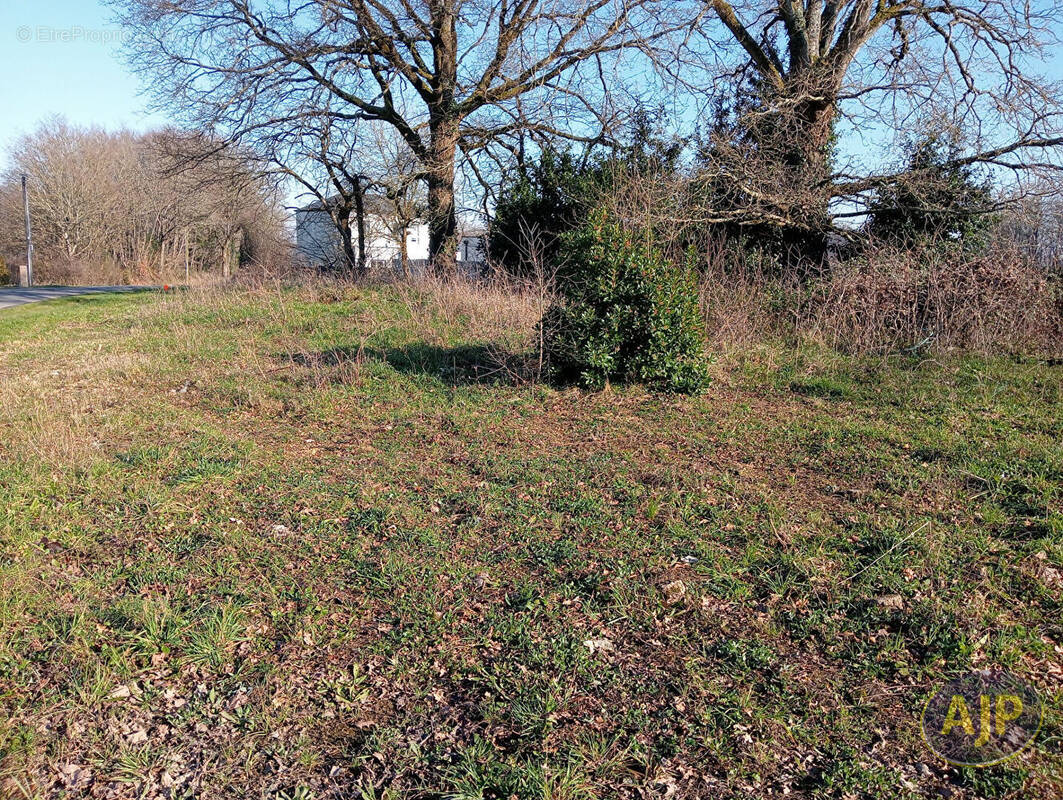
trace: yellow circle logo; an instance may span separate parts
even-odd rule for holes
[[[954,765],[980,767],[999,763],[1017,754],[1033,743],[1040,730],[1044,707],[1036,690],[1003,671],[987,670],[970,673],[943,686],[925,705],[921,720],[922,734],[928,746],[938,755]]]

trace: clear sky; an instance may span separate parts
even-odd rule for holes
[[[0,75],[4,75],[0,90],[0,151],[4,150],[13,138],[32,129],[42,119],[52,114],[61,114],[74,123],[141,129],[165,122],[165,116],[144,114],[146,99],[140,96],[138,78],[129,74],[118,55],[122,31],[109,20],[111,11],[95,0],[0,0]]]
[[[139,80],[128,72],[118,53],[123,31],[110,21],[111,11],[98,0],[0,0],[0,75],[4,76],[0,89],[0,164],[6,147],[16,136],[29,131],[50,114],[61,114],[73,123],[142,129],[167,122],[165,115],[144,113],[147,101],[140,93]],[[1063,78],[1063,48],[1056,46],[1049,53],[1045,69],[1055,79]],[[853,152],[867,152],[867,145],[854,136],[845,143]]]

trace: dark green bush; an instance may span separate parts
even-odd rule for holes
[[[611,382],[640,382],[661,390],[695,393],[709,382],[704,355],[704,326],[699,312],[696,273],[690,265],[672,265],[646,240],[626,233],[598,212],[587,223],[562,237],[560,251],[565,279],[559,284],[560,299],[548,309],[541,322],[551,373],[556,380],[600,388]]]
[[[680,159],[686,143],[662,130],[657,122],[662,113],[639,111],[623,137],[625,143],[617,148],[594,148],[580,156],[574,153],[547,148],[540,153],[538,159],[525,162],[503,178],[501,195],[489,228],[489,255],[494,268],[507,275],[520,278],[534,277],[535,260],[547,265],[556,263],[562,235],[582,225],[604,196],[621,190],[626,182],[639,178],[650,180],[678,177]]]
[[[989,175],[979,173],[975,167],[955,163],[961,152],[959,142],[938,134],[908,144],[908,164],[904,175],[876,190],[869,209],[868,232],[881,241],[904,247],[923,242],[934,242],[943,246],[955,246],[971,252],[984,252],[990,243],[997,217],[993,212],[995,200]]]
[[[570,153],[547,150],[542,153],[540,159],[506,181],[489,230],[489,249],[491,260],[496,268],[511,276],[525,278],[533,267],[530,258],[533,254],[551,264],[557,259],[560,236],[576,227],[585,219],[604,179],[602,167],[580,165]],[[528,251],[534,246],[542,251],[534,254]]]

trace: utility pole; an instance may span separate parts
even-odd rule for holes
[[[33,286],[33,248],[30,211],[28,193],[28,178],[26,174],[22,174],[21,179],[24,209],[26,244],[26,276],[27,286]]]

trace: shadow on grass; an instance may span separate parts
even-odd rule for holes
[[[519,385],[529,383],[535,378],[530,357],[525,354],[514,353],[495,345],[473,344],[444,347],[421,342],[404,346],[375,351],[367,351],[368,355],[382,359],[398,372],[413,376],[423,375],[435,378],[450,386],[499,384],[506,385]]]
[[[372,359],[383,361],[400,373],[412,376],[427,376],[452,387],[474,385],[523,385],[536,380],[536,360],[525,354],[513,353],[496,345],[471,344],[446,347],[419,342],[399,347],[377,348],[341,347],[318,352],[294,352],[286,355],[294,363],[310,368],[339,367]]]

